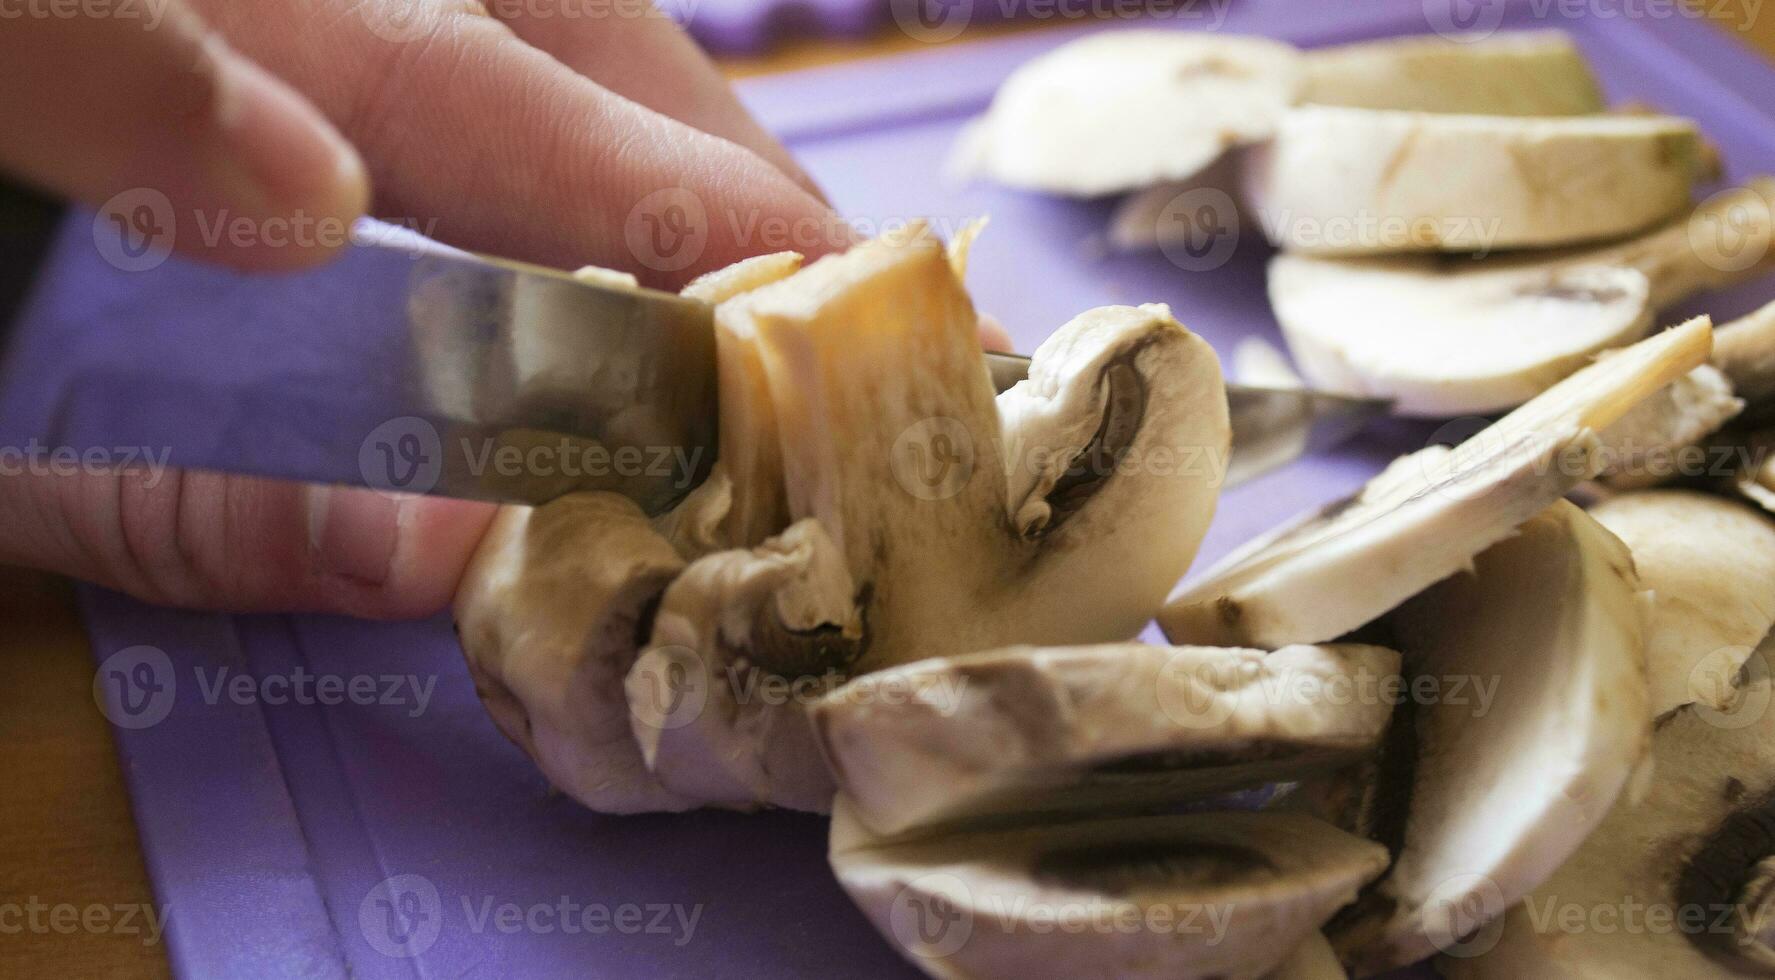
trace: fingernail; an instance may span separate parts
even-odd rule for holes
[[[371,490],[341,487],[313,486],[307,492],[309,543],[316,565],[323,572],[353,579],[371,585],[381,585],[390,578],[406,508],[406,499]]]
[[[269,214],[301,209],[316,217],[355,216],[367,208],[368,190],[363,163],[354,149],[315,108],[261,67],[234,52],[212,35],[205,46],[216,64],[217,88],[215,119],[224,148],[231,158],[223,164]]]

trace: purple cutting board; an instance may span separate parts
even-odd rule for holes
[[[171,914],[167,939],[174,967],[185,977],[912,976],[832,882],[824,861],[824,820],[788,814],[600,817],[551,792],[522,754],[500,737],[475,700],[447,620],[389,625],[313,616],[232,617],[163,611],[93,588],[82,597],[97,659],[145,644],[166,653],[162,721],[116,734],[157,899]],[[1077,311],[1102,303],[1162,301],[1225,352],[1241,336],[1277,337],[1263,294],[1264,245],[1248,234],[1224,268],[1194,275],[1157,256],[1094,258],[1085,244],[1103,225],[1108,206],[944,185],[937,170],[957,130],[1016,64],[1074,35],[1063,31],[750,82],[744,97],[823,182],[843,212],[874,223],[930,215],[945,227],[986,212],[994,222],[976,248],[969,281],[981,305],[1006,321],[1025,350]],[[1775,71],[1724,34],[1688,18],[1570,22],[1614,99],[1642,98],[1695,118],[1723,146],[1733,178],[1775,167]],[[1392,455],[1423,444],[1428,427],[1386,423],[1363,441],[1228,492],[1201,561],[1302,509],[1349,492]],[[1420,2],[1250,2],[1227,7],[1224,31],[1265,33],[1307,46],[1426,29]],[[405,704],[327,706],[206,701],[203,686],[222,668],[259,677],[413,675],[436,686],[424,712]],[[594,929],[500,928],[482,906],[561,906],[641,915],[591,923]],[[411,956],[396,956],[382,904],[396,875],[395,896],[412,915]],[[1775,291],[1768,282],[1709,298],[1716,317],[1744,312]],[[693,931],[652,919],[655,904],[701,910]],[[1527,26],[1545,5],[1515,4],[1507,23]]]

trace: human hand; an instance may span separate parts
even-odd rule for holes
[[[746,255],[788,247],[814,255],[848,245],[848,233],[782,149],[745,114],[713,68],[670,22],[653,16],[551,17],[532,0],[517,11],[489,11],[448,0],[269,0],[253,4],[168,2],[156,19],[24,17],[0,35],[0,169],[97,208],[131,188],[157,188],[175,205],[175,246],[249,269],[294,267],[324,259],[340,240],[323,236],[273,245],[261,238],[207,240],[198,223],[226,216],[260,222],[302,214],[312,226],[341,225],[364,210],[412,222],[451,244],[557,266],[591,263],[629,269],[656,285],[671,286]],[[289,484],[213,473],[88,472],[73,476],[18,474],[0,478],[0,561],[50,568],[166,604],[237,610],[325,610],[372,617],[423,616],[446,605],[492,511],[486,505]],[[680,187],[709,205],[706,243],[680,268],[652,267],[625,242],[624,224],[652,191]],[[793,242],[761,242],[746,237],[765,216],[799,232]]]

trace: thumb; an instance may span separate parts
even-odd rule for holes
[[[0,528],[0,563],[30,565],[94,582],[157,604],[234,611],[321,611],[373,618],[414,618],[445,608],[495,508],[489,504],[386,494],[370,490],[303,485],[216,473],[148,468],[109,472],[50,456],[0,458]]]
[[[126,226],[180,251],[205,254],[236,266],[271,269],[294,267],[317,261],[336,248],[369,199],[366,172],[357,154],[314,107],[279,80],[229,48],[183,2],[139,5],[137,16],[75,17],[22,17],[11,20],[0,34],[0,164],[0,170],[116,217]],[[332,234],[292,235],[265,223],[291,221]]]

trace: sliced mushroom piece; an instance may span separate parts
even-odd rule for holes
[[[1359,42],[1305,52],[1305,101],[1317,104],[1368,108],[1509,116],[1571,116],[1598,113],[1605,109],[1601,90],[1581,52],[1563,30],[1499,32],[1483,39],[1424,35]]]
[[[1736,697],[1735,684],[1745,660],[1775,624],[1775,524],[1763,514],[1721,498],[1693,491],[1667,490],[1625,494],[1600,503],[1590,513],[1630,548],[1643,585],[1655,594],[1648,646],[1654,717],[1661,717],[1687,703],[1698,702],[1722,711]]]
[[[1396,755],[1377,774],[1392,811],[1368,829],[1396,850],[1392,868],[1327,930],[1342,959],[1358,976],[1408,964],[1448,947],[1464,933],[1448,929],[1447,909],[1460,909],[1469,916],[1462,926],[1480,926],[1545,880],[1605,816],[1647,748],[1651,725],[1646,677],[1644,603],[1628,549],[1578,507],[1561,500],[1476,558],[1474,571],[1439,582],[1392,613],[1387,620],[1405,655],[1408,679],[1433,678],[1437,696],[1413,701],[1406,717],[1415,734],[1412,752]]]
[[[1163,307],[1114,307],[1088,312],[1063,327],[1035,352],[1028,378],[995,400],[975,334],[978,320],[943,244],[921,226],[833,257],[717,308],[725,337],[746,338],[755,395],[770,398],[769,416],[787,515],[814,525],[812,556],[796,587],[822,600],[787,600],[776,578],[747,574],[782,545],[704,556],[668,593],[650,648],[637,668],[631,695],[655,690],[675,661],[655,648],[686,647],[719,678],[757,667],[802,693],[739,710],[718,682],[698,724],[637,732],[655,770],[670,787],[721,787],[715,798],[737,806],[736,786],[756,794],[756,803],[814,809],[806,783],[758,775],[805,762],[806,705],[826,688],[797,684],[808,678],[842,679],[909,661],[1029,642],[1084,643],[1128,639],[1146,623],[1190,561],[1212,514],[1229,435],[1224,391],[1212,348],[1177,324]],[[778,657],[758,639],[807,634],[844,641],[795,646],[806,657]],[[785,601],[806,614],[795,622],[785,616]]]
[[[1092,819],[1030,827],[953,833],[928,839],[884,841],[871,837],[852,819],[842,796],[834,817],[829,858],[840,883],[885,938],[929,976],[944,978],[1095,976],[1256,980],[1279,966],[1387,863],[1384,849],[1301,813],[1242,812]]]
[[[1160,183],[1133,191],[1116,203],[1108,224],[1107,243],[1111,250],[1121,252],[1188,247],[1205,256],[1219,237],[1249,220],[1238,199],[1243,150],[1228,151],[1188,179]]]
[[[1501,249],[1579,244],[1633,234],[1686,211],[1700,165],[1700,136],[1692,122],[1672,116],[1602,116],[1558,118],[1461,115],[1301,105],[1282,114],[1271,143],[1253,155],[1245,176],[1263,227],[1273,243],[1288,250],[1327,256],[1416,251],[1488,252]]]
[[[1654,313],[1697,291],[1744,279],[1770,267],[1775,249],[1768,249],[1759,262],[1726,261],[1702,230],[1729,220],[1753,257],[1757,234],[1766,243],[1774,227],[1775,179],[1762,178],[1731,193],[1717,196],[1688,217],[1627,242],[1580,251],[1474,260],[1430,257],[1342,260],[1285,254],[1274,257],[1269,268],[1268,295],[1297,365],[1314,388],[1394,399],[1399,414],[1433,417],[1488,413],[1518,405],[1572,372],[1599,351],[1628,344],[1647,333]]]
[[[1646,399],[1600,434],[1609,462],[1599,479],[1615,490],[1631,490],[1653,486],[1678,476],[1696,454],[1705,455],[1698,445],[1742,411],[1745,403],[1734,395],[1732,387],[1723,372],[1711,365],[1700,366]],[[1717,359],[1717,338],[1724,335],[1724,327],[1715,330]]]
[[[1731,382],[1734,391],[1748,403],[1760,406],[1775,398],[1775,301],[1747,315],[1722,326],[1717,330],[1713,363]]]
[[[816,703],[811,715],[825,756],[858,821],[883,836],[993,815],[1018,816],[1084,810],[1108,812],[1201,799],[1233,790],[1291,779],[1371,750],[1385,729],[1394,703],[1385,696],[1389,680],[1397,680],[1398,654],[1375,646],[1288,647],[1270,654],[1252,650],[1114,644],[1059,648],[1016,648],[922,661],[862,676]]]
[[[754,549],[717,552],[692,563],[664,592],[649,641],[626,678],[626,691],[635,745],[664,786],[689,798],[745,810],[766,803],[804,811],[825,812],[835,791],[802,707],[841,682],[863,649],[864,629],[852,581],[835,546],[816,521],[804,520]]]
[[[454,604],[457,627],[478,694],[501,731],[530,755],[550,782],[592,809],[613,813],[688,809],[700,802],[668,791],[649,772],[631,735],[623,681],[635,658],[638,639],[650,629],[651,606],[685,564],[634,503],[615,494],[579,492],[537,508],[508,506],[498,513],[464,575]]]
[[[1452,980],[1497,980],[1532,977],[1554,980],[1612,980],[1623,977],[1718,978],[1768,975],[1775,971],[1775,946],[1769,931],[1771,857],[1775,855],[1775,709],[1768,660],[1775,644],[1765,643],[1749,661],[1732,705],[1721,711],[1698,703],[1681,708],[1655,729],[1651,748],[1651,778],[1643,800],[1622,800],[1575,854],[1495,925],[1437,962],[1441,972]]]
[[[1467,566],[1472,558],[1558,499],[1601,466],[1595,431],[1611,425],[1635,404],[1702,362],[1709,351],[1710,325],[1704,316],[1649,339],[1575,373],[1453,450],[1434,447],[1401,458],[1350,499],[1286,526],[1239,549],[1174,598],[1158,616],[1171,642],[1273,648],[1289,644],[1329,642],[1367,624],[1425,588]]]
[[[1296,100],[1300,83],[1296,50],[1282,43],[1254,37],[1235,37],[1166,30],[1105,31],[1061,46],[1019,67],[1003,83],[986,114],[967,128],[949,166],[957,176],[983,176],[1010,186],[1067,195],[1096,196],[1190,178],[1233,147],[1268,138],[1281,111]]]

